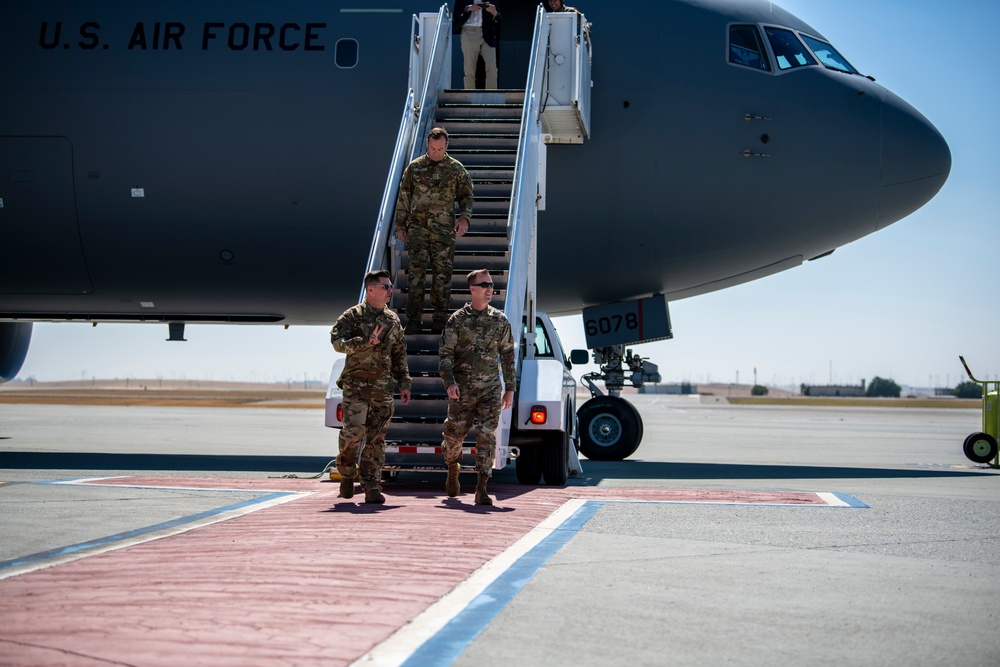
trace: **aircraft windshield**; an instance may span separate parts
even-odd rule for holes
[[[784,70],[807,65],[817,65],[816,61],[802,43],[791,30],[771,27],[766,27],[765,31],[775,56],[779,69]]]
[[[730,29],[729,38],[729,62],[747,67],[751,67],[766,71],[771,70],[757,27],[753,25],[732,25]]]
[[[837,50],[828,43],[824,41],[802,34],[801,37],[823,65],[843,72],[856,74],[858,73]]]

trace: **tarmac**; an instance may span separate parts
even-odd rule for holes
[[[314,476],[336,453],[336,431],[323,427],[322,411],[303,409],[0,405],[0,665],[772,665],[908,665],[997,666],[1000,655],[1000,472],[965,460],[961,441],[981,426],[978,409],[748,406],[695,397],[632,395],[644,421],[644,442],[629,460],[617,462],[582,461],[584,472],[561,487],[518,485],[511,467],[494,474],[492,509],[473,505],[471,473],[456,500],[443,495],[443,475],[406,473],[385,484],[385,506],[337,498],[338,483]]]

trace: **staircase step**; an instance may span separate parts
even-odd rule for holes
[[[436,359],[439,351],[440,335],[432,333],[421,333],[419,334],[409,334],[405,336],[407,345],[407,352],[408,356],[431,356]]]
[[[468,295],[467,273],[460,274],[456,273],[452,275],[452,292],[459,292]],[[496,288],[500,290],[506,290],[508,273],[507,271],[497,271],[490,274]],[[397,271],[396,280],[397,292],[405,288],[407,281],[406,272],[401,269]]]
[[[525,99],[525,89],[503,89],[490,91],[478,90],[448,89],[439,92],[438,104],[451,104],[455,103],[472,104],[478,103],[491,104],[523,104]]]
[[[508,202],[512,196],[513,184],[510,182],[478,181],[473,180],[474,190],[474,195],[477,201],[481,197],[505,198]]]
[[[449,131],[449,136],[465,134],[519,134],[521,126],[520,119],[465,118],[461,119],[451,118],[447,119],[437,119],[435,124]]]
[[[454,273],[463,276],[472,270],[481,269],[488,269],[492,275],[494,271],[504,271],[509,270],[509,253],[474,253],[470,255],[457,252],[452,266]],[[404,271],[408,270],[409,258],[404,251],[399,268]]]
[[[473,165],[466,168],[474,184],[480,182],[513,183],[514,173],[513,167],[492,166],[488,166]]]
[[[461,148],[484,149],[517,149],[518,137],[516,134],[498,134],[494,135],[480,134],[475,135],[457,134],[451,134],[449,138],[449,153]]]
[[[454,272],[464,275],[474,270],[481,269],[488,269],[492,275],[494,271],[509,270],[510,261],[509,257],[509,253],[497,254],[491,254],[461,255],[456,252],[453,268]]]
[[[486,233],[481,233],[477,234],[467,234],[460,238],[456,239],[456,252],[471,253],[487,253],[506,252],[508,245],[508,239],[504,236]],[[409,255],[408,250],[404,250],[402,254],[408,259]]]
[[[448,150],[450,156],[456,159],[466,167],[497,167],[514,167],[516,156],[516,151],[502,149],[477,151],[462,149],[457,150]]]
[[[458,121],[482,120],[516,122],[520,124],[523,110],[520,105],[457,105],[453,106],[439,106],[435,114],[435,124]]]
[[[410,373],[412,377],[430,377],[428,376],[438,377],[438,359],[437,355],[407,355],[407,362]]]
[[[460,238],[456,239],[456,252],[470,253],[471,252],[506,252],[509,242],[506,235],[500,235],[493,233],[469,233]]]
[[[507,215],[503,214],[499,216],[474,213],[470,223],[468,234],[489,234],[506,236],[508,222]]]
[[[510,197],[495,197],[481,196],[476,198],[473,208],[483,214],[494,216],[505,216],[509,215],[510,205]]]
[[[426,398],[447,400],[446,390],[440,377],[412,377],[411,392],[414,398]]]
[[[393,422],[398,423],[406,422],[411,423],[435,423],[442,425],[447,415],[448,403],[447,399],[419,400],[412,399],[408,405],[403,405],[397,400],[394,410]]]
[[[449,304],[449,311],[453,312],[463,307],[466,303],[470,302],[471,298],[467,288],[451,292]],[[401,319],[406,319],[404,313],[407,300],[407,292],[404,290],[396,290],[394,293],[394,304],[398,304],[396,307],[400,315]],[[422,312],[424,316],[422,323],[424,327],[429,327],[429,316],[433,313],[430,303],[429,294],[425,291],[424,304]],[[506,290],[494,290],[493,295],[493,304],[502,303],[506,297]]]
[[[442,442],[443,432],[443,423],[433,422],[428,423],[408,422],[390,422],[386,435],[386,445],[404,442],[407,443],[440,446]],[[474,436],[466,440],[474,442]]]

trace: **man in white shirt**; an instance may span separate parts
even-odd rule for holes
[[[498,89],[498,74],[496,52],[501,16],[494,0],[456,0],[453,16],[455,29],[461,29],[461,42],[464,59],[464,89],[474,89],[476,70],[479,56],[483,56],[486,76],[485,89]]]

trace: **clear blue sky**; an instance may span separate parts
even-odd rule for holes
[[[1000,248],[1000,76],[997,72],[995,27],[1000,23],[1000,3],[995,0],[837,0],[787,0],[778,3],[819,30],[857,67],[911,103],[936,125],[952,147],[953,167],[949,180],[935,199],[913,215],[880,232],[837,250],[832,256],[754,283],[671,304],[675,340],[639,346],[636,351],[658,363],[665,381],[752,382],[755,375],[764,384],[853,383],[879,375],[909,386],[953,385],[965,378],[957,355],[964,354],[977,375],[1000,378],[1000,267],[995,256]],[[117,377],[276,381],[326,380],[334,358],[326,327],[188,326],[186,343],[166,343],[165,325],[36,325],[29,355],[19,377],[46,380]],[[569,346],[584,347],[579,317],[557,319],[557,326]]]

